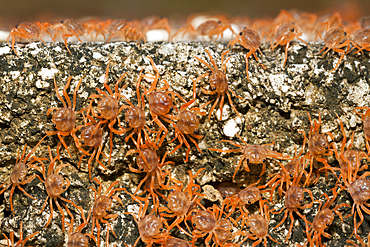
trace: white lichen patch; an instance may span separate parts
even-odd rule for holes
[[[51,79],[53,79],[55,74],[60,70],[55,69],[51,68],[53,69],[42,68],[39,72],[38,75],[41,76],[42,80]]]
[[[100,61],[102,60],[103,56],[102,54],[97,52],[93,52],[93,58]]]
[[[232,138],[233,137],[240,131],[240,127],[237,125],[240,125],[242,123],[242,119],[241,119],[238,117],[234,119],[229,119],[231,120],[227,121],[223,127],[223,133],[227,136]]]
[[[288,92],[289,87],[286,83],[287,74],[271,74],[269,77],[269,78],[271,85],[272,89],[274,90],[275,94],[281,96],[282,94],[283,89],[286,93],[287,90]],[[287,86],[288,88],[286,88]]]
[[[2,55],[7,54],[11,52],[11,48],[7,46],[3,46],[5,47],[0,47],[0,55]]]

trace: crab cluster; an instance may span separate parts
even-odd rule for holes
[[[219,184],[218,189],[223,198],[222,203],[210,205],[196,180],[204,174],[204,169],[188,172],[187,183],[179,180],[171,174],[176,162],[168,160],[185,145],[186,151],[182,161],[189,162],[189,153],[203,153],[197,142],[203,138],[198,132],[201,121],[207,122],[213,117],[222,121],[225,97],[238,118],[244,118],[232,101],[236,99],[245,100],[230,88],[227,75],[228,51],[221,52],[221,67],[218,66],[210,50],[206,49],[207,56],[193,58],[208,71],[192,79],[192,95],[188,98],[172,90],[167,80],[162,79],[158,67],[150,56],[144,57],[150,62],[153,73],[144,73],[142,69],[137,76],[135,88],[136,100],[130,100],[122,93],[129,84],[121,85],[128,73],[117,76],[113,91],[109,84],[110,60],[106,66],[103,89],[97,88],[81,109],[76,109],[76,100],[79,87],[84,84],[82,77],[77,81],[71,101],[67,91],[72,81],[70,76],[63,90],[64,99],[59,93],[57,81],[54,77],[55,94],[63,106],[49,108],[47,112],[55,129],[47,133],[26,156],[27,144],[17,159],[9,179],[1,185],[0,195],[10,188],[9,199],[12,214],[18,214],[13,208],[12,197],[17,188],[34,201],[38,199],[21,187],[37,179],[45,186],[46,199],[38,214],[41,214],[49,204],[50,215],[44,227],[48,227],[53,219],[53,204],[60,210],[63,233],[67,224],[69,229],[67,246],[88,246],[90,239],[101,246],[101,224],[106,225],[105,243],[109,247],[109,237],[117,238],[112,222],[123,215],[129,215],[135,219],[140,236],[135,242],[134,247],[141,241],[148,246],[155,244],[166,246],[214,245],[219,246],[239,246],[250,240],[254,246],[272,241],[278,243],[270,234],[284,224],[289,215],[290,222],[284,243],[290,239],[296,215],[303,221],[307,240],[303,245],[322,246],[322,237],[331,238],[327,231],[337,214],[340,219],[353,217],[353,235],[361,245],[365,245],[357,230],[364,223],[364,213],[370,215],[370,185],[366,162],[370,153],[370,107],[354,107],[354,113],[360,115],[364,124],[364,134],[367,151],[352,150],[354,135],[348,145],[342,120],[338,117],[343,139],[339,150],[333,141],[335,137],[329,132],[321,133],[321,115],[313,122],[309,113],[310,130],[302,131],[303,141],[300,152],[293,157],[273,150],[274,143],[260,145],[246,142],[237,134],[239,141],[224,140],[212,147],[206,147],[207,152],[218,154],[242,153],[237,165],[233,166],[232,182]],[[17,53],[14,46],[16,36],[30,40],[35,37],[43,41],[42,34],[47,33],[54,41],[60,32],[69,53],[67,39],[72,36],[78,37],[94,32],[107,38],[107,42],[117,35],[130,40],[145,40],[145,33],[152,28],[165,28],[171,34],[167,19],[157,19],[157,25],[122,21],[93,21],[82,23],[72,20],[66,20],[59,24],[39,23],[23,23],[11,31],[12,49]],[[112,161],[114,136],[122,136],[131,148],[125,155],[129,157],[135,154],[136,164],[127,166],[130,172],[144,174],[133,192],[115,182],[103,191],[103,183],[94,175],[93,166],[95,162],[104,170]],[[62,169],[71,165],[63,161],[73,157],[70,150],[73,145],[78,152],[79,158],[78,167],[88,166],[89,181],[97,183],[100,188],[89,187],[94,193],[94,204],[88,211],[61,195],[68,190],[71,183],[62,173]],[[369,45],[346,39],[345,28],[339,15],[332,15],[325,21],[312,20],[318,36],[325,31],[326,47],[342,54],[332,72],[336,70],[345,54],[355,49],[357,53],[369,49]],[[275,29],[267,33],[271,40],[271,50],[280,45],[286,45],[284,67],[290,42],[301,35],[299,24],[292,23],[294,16],[288,12],[282,12],[274,21]],[[227,46],[232,47],[237,43],[249,50],[245,57],[248,78],[248,58],[255,54],[262,42],[257,31],[245,28]],[[178,31],[218,37],[227,29],[233,30],[229,20],[221,16],[215,24],[207,20],[203,27],[207,32],[200,31],[189,25]],[[337,180],[330,196],[324,193],[325,200],[315,199],[310,188],[323,178],[322,173]],[[233,181],[242,166],[248,175],[251,165],[260,167],[259,179],[242,189]],[[114,199],[124,208],[122,198],[128,195],[138,207],[137,212],[111,213]],[[48,157],[33,155],[46,138],[56,136],[58,142],[54,157],[52,149],[48,146]],[[347,203],[337,203],[337,196],[345,191],[349,193],[353,201],[351,214],[342,217],[342,207],[352,207]],[[266,179],[266,167],[272,160],[281,166],[280,172]],[[313,207],[314,203],[319,203],[318,212],[311,223],[303,210]],[[283,219],[270,230],[270,216],[281,213]],[[103,135],[109,135],[109,154],[105,154],[103,148]],[[31,234],[23,241],[22,226],[20,222],[21,232],[18,243],[22,245],[39,232]],[[198,84],[204,81],[210,84],[209,90],[202,88],[197,94]],[[285,205],[278,209],[271,205],[282,197]],[[334,166],[327,160],[334,155],[339,167]],[[173,237],[177,230],[186,235],[182,239]],[[14,244],[14,235],[12,231],[9,241],[6,235],[7,245]],[[352,30],[367,30],[367,38],[370,32],[364,24]],[[216,95],[211,101],[201,101],[205,95]],[[76,214],[81,221],[74,231]],[[212,115],[218,106],[219,117]],[[66,223],[64,210],[70,219]],[[91,224],[91,232],[84,229]],[[327,27],[322,31],[316,30],[323,26]],[[347,243],[356,245],[350,238]],[[284,165],[278,160],[289,161]],[[27,177],[30,168],[33,173]],[[227,146],[235,147],[227,150]]]

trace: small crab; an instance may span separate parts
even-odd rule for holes
[[[297,39],[304,43],[305,43],[307,47],[309,45],[302,39],[299,37],[303,34],[302,33],[301,29],[295,24],[290,22],[285,22],[275,28],[274,36],[274,42],[271,42],[271,49],[274,50],[277,46],[281,45],[282,46],[286,45],[285,50],[285,57],[284,62],[282,67],[284,67],[286,63],[288,56],[288,49],[291,41],[296,38]]]
[[[245,224],[246,216],[249,212],[246,206],[259,202],[259,208],[262,216],[264,216],[264,207],[268,200],[262,198],[261,194],[267,192],[272,193],[271,190],[260,190],[266,187],[265,185],[261,186],[256,186],[260,181],[259,179],[257,182],[250,185],[240,191],[235,195],[224,200],[222,206],[226,205],[226,206],[226,210],[230,213],[226,216],[229,217],[235,212],[236,206],[240,209],[237,211],[242,214],[236,219],[236,223],[242,220],[241,229]],[[228,210],[227,208],[231,208],[231,210]]]
[[[213,239],[215,246],[223,246],[229,239],[233,239],[236,235],[240,235],[239,232],[233,234],[233,228],[236,223],[232,218],[226,219],[222,219],[222,212],[220,208],[214,204],[209,208],[205,211],[196,209],[192,210],[192,214],[191,221],[194,229],[192,233],[193,237],[193,245],[199,238],[207,236],[204,242],[207,247],[210,247],[209,242]]]
[[[190,16],[187,21],[187,25],[186,26],[179,29],[172,37],[172,39],[178,35],[179,33],[183,32],[182,38],[187,33],[189,33],[193,35],[208,36],[208,37],[211,41],[215,35],[214,41],[218,39],[221,35],[221,39],[222,38],[224,31],[228,29],[234,34],[234,31],[231,26],[228,20],[225,16],[219,15],[215,16],[210,16],[206,18],[205,19],[202,23],[195,28],[193,25],[194,20],[202,16]]]
[[[312,192],[308,188],[303,189],[295,184],[298,184],[303,172],[301,172],[298,178],[294,178],[293,185],[289,187],[285,194],[285,206],[278,212],[271,212],[274,214],[281,214],[285,210],[283,218],[274,228],[275,229],[282,225],[289,215],[290,220],[291,220],[285,243],[287,243],[293,228],[294,224],[294,217],[293,212],[294,212],[305,221],[306,227],[308,227],[308,222],[305,216],[300,213],[298,209],[305,209],[313,206],[314,201]],[[308,193],[312,201],[311,203],[302,206],[304,199],[304,193]]]
[[[325,34],[324,39],[325,46],[324,47],[318,54],[322,53],[327,47],[327,49],[323,54],[323,56],[332,49],[335,52],[341,53],[341,55],[338,62],[334,68],[329,72],[331,72],[335,71],[338,68],[346,53],[346,51],[342,48],[347,47],[347,52],[351,44],[360,50],[360,46],[359,48],[356,43],[355,43],[351,40],[347,39],[347,32],[344,31],[343,28],[332,28]]]
[[[161,162],[155,151],[150,149],[145,145],[141,148],[145,148],[143,150],[139,149],[135,151],[136,150],[130,150],[126,155],[126,156],[132,153],[137,153],[136,162],[138,169],[129,166],[130,171],[136,173],[146,173],[145,177],[141,180],[136,189],[135,194],[140,190],[141,186],[145,183],[144,187],[145,191],[149,192],[153,199],[153,211],[157,210],[159,206],[159,200],[158,195],[159,195],[165,198],[165,196],[161,195],[159,192],[155,193],[155,190],[160,189],[165,189],[166,187],[164,184],[165,176],[167,172],[166,169],[162,171],[162,167],[169,164],[174,164],[174,162],[169,161],[165,162],[166,155],[163,156]],[[145,198],[140,198],[138,199],[144,201],[147,203],[149,199],[149,195]],[[136,202],[138,198],[137,198],[129,193]]]
[[[287,160],[291,159],[291,157],[275,151],[274,151],[264,147],[274,145],[274,143],[269,144],[257,145],[247,144],[240,136],[236,134],[237,137],[241,140],[244,145],[238,144],[232,141],[228,140],[223,140],[220,142],[227,142],[241,149],[233,149],[225,150],[223,149],[209,148],[209,150],[225,153],[242,152],[243,155],[238,164],[236,168],[233,176],[233,180],[234,180],[237,172],[245,159],[247,161],[244,165],[246,172],[250,171],[248,165],[249,163],[254,164],[259,164],[263,163],[263,164],[260,176],[264,174],[266,169],[266,160],[268,157],[273,158]]]
[[[201,154],[202,152],[197,143],[195,139],[200,139],[204,136],[196,134],[199,127],[199,120],[201,115],[207,114],[201,111],[205,104],[199,108],[194,108],[188,109],[189,106],[195,102],[196,98],[196,81],[193,80],[193,99],[181,106],[179,114],[177,118],[177,124],[172,124],[175,129],[175,137],[167,143],[171,143],[178,138],[180,144],[175,147],[171,152],[167,152],[167,154],[172,154],[176,152],[184,143],[187,148],[187,152],[184,162],[188,162],[189,155],[190,151],[190,146],[186,138],[187,136],[196,147]]]
[[[35,174],[30,176],[26,179],[27,174],[29,168],[40,170],[37,166],[31,164],[39,159],[33,159],[29,162],[27,162],[30,157],[35,151],[38,146],[39,146],[46,136],[44,136],[34,148],[28,153],[26,157],[24,157],[27,148],[27,144],[25,144],[21,157],[19,159],[19,150],[18,150],[16,163],[13,169],[9,179],[0,185],[0,188],[5,187],[0,191],[0,195],[11,186],[10,197],[10,201],[11,211],[15,214],[13,207],[12,199],[15,188],[17,188],[23,192],[27,196],[34,200],[37,199],[27,193],[20,185],[24,185],[29,183],[34,180],[37,176]]]
[[[62,33],[62,37],[64,41],[64,43],[69,53],[71,54],[71,52],[68,46],[67,41],[69,37],[76,37],[82,44],[82,39],[81,41],[80,36],[84,36],[85,31],[84,27],[82,23],[76,20],[72,19],[66,19],[62,21],[61,22],[51,26],[51,29],[56,31],[55,32],[53,37],[53,41],[55,41],[55,39],[59,33]]]
[[[47,112],[47,117],[53,111],[52,121],[53,123],[53,127],[57,129],[56,131],[47,131],[45,132],[48,136],[53,135],[57,135],[60,141],[57,147],[57,151],[58,159],[60,159],[60,155],[59,150],[62,143],[71,158],[71,155],[68,148],[65,142],[63,137],[71,135],[73,137],[74,132],[75,128],[76,118],[76,114],[80,113],[86,109],[82,109],[80,112],[75,112],[76,102],[76,94],[78,89],[81,84],[82,78],[79,81],[74,91],[73,98],[73,106],[67,93],[67,88],[68,88],[73,77],[69,77],[66,86],[64,87],[63,94],[68,104],[68,106],[61,96],[59,94],[57,84],[54,76],[54,84],[57,98],[62,102],[64,108],[49,108]]]
[[[48,30],[48,26],[50,26],[50,24],[46,22],[44,23],[37,22],[36,24],[28,22],[25,22],[21,23],[11,30],[7,38],[7,41],[10,46],[9,40],[12,39],[12,43],[11,46],[14,52],[18,55],[19,55],[15,49],[14,44],[15,46],[16,36],[20,38],[26,39],[30,43],[32,39],[37,38],[43,42],[46,45],[45,41],[41,37],[44,32],[47,32],[50,36],[50,32]]]
[[[350,207],[350,205],[343,203],[337,206],[332,209],[329,208],[335,200],[337,196],[337,186],[331,190],[333,190],[333,196],[331,201],[326,193],[322,194],[326,198],[326,202],[322,207],[322,201],[320,201],[318,212],[315,217],[313,222],[311,231],[309,233],[309,229],[306,228],[306,234],[311,247],[316,243],[316,246],[321,246],[321,236],[328,237],[326,238],[331,238],[331,235],[325,232],[325,229],[330,226],[334,218],[335,212],[339,216],[343,223],[342,214],[338,210],[339,208],[344,206],[346,207]]]
[[[152,122],[156,123],[164,133],[161,138],[159,133],[155,141],[157,148],[161,146],[164,140],[167,135],[168,131],[167,127],[163,124],[161,120],[169,123],[173,125],[173,121],[175,121],[176,117],[169,113],[175,107],[173,103],[173,98],[178,97],[181,101],[186,102],[178,93],[172,91],[168,91],[169,85],[167,81],[163,80],[166,86],[162,88],[157,88],[157,84],[159,80],[159,72],[152,58],[146,57],[151,61],[152,67],[156,74],[152,83],[149,89],[145,91],[144,96],[148,95],[149,107],[149,111],[152,118]]]
[[[49,199],[50,207],[50,215],[48,220],[45,226],[45,229],[49,225],[52,219],[53,213],[53,201],[54,201],[62,216],[62,228],[64,232],[64,228],[65,230],[64,223],[64,218],[65,218],[63,210],[58,201],[60,199],[65,202],[72,204],[75,208],[79,210],[84,220],[83,209],[75,204],[74,202],[61,196],[61,194],[67,190],[70,186],[70,182],[68,178],[64,178],[62,174],[60,173],[61,169],[69,165],[70,164],[61,164],[54,170],[56,159],[57,161],[58,157],[53,158],[50,147],[48,146],[50,160],[50,164],[48,168],[47,174],[45,174],[45,166],[43,162],[39,159],[42,164],[41,170],[44,180],[37,175],[40,180],[44,183],[47,194],[44,204],[42,208],[38,214],[41,214],[45,208]],[[68,214],[71,218],[70,223],[70,228],[69,233],[73,232],[72,231],[74,221],[74,217],[67,206],[62,202],[61,203],[66,210]]]
[[[127,128],[123,128],[118,132],[121,134],[132,131],[129,135],[124,138],[127,143],[131,137],[132,140],[138,149],[142,145],[146,144],[152,147],[156,147],[149,136],[148,132],[145,128],[149,129],[146,123],[145,110],[145,106],[144,95],[140,95],[140,85],[142,77],[142,71],[140,71],[138,81],[136,86],[137,100],[137,106],[133,105],[130,100],[127,100],[128,106],[126,105],[123,106],[123,109],[126,109],[125,116],[125,122],[128,126]],[[135,134],[138,136],[136,142],[133,136]],[[142,139],[144,135],[144,140]]]
[[[89,222],[92,210],[90,209],[87,219],[82,222],[68,238],[67,247],[77,247],[75,246],[82,247],[88,247],[89,245],[89,235],[87,234],[82,234],[81,231],[85,228],[88,223]],[[84,217],[85,216],[81,217],[84,218]]]
[[[142,37],[145,43],[146,41],[145,37],[138,27],[134,26],[133,27],[133,23],[125,19],[117,19],[110,22],[108,28],[107,27],[107,32],[109,36],[107,43],[109,43],[112,38],[115,37],[122,37],[126,40],[127,40],[129,36],[134,37],[137,41],[138,37]]]
[[[92,210],[92,226],[91,233],[88,235],[98,244],[96,245],[100,246],[100,233],[101,227],[99,221],[102,223],[107,225],[106,243],[107,247],[109,246],[109,232],[111,231],[116,238],[117,237],[111,225],[108,220],[111,219],[116,219],[118,216],[118,214],[108,214],[112,206],[113,200],[114,199],[120,203],[123,206],[122,200],[118,197],[112,194],[118,191],[122,191],[122,188],[116,188],[114,189],[112,188],[120,182],[116,181],[111,184],[106,191],[102,195],[102,184],[96,177],[92,181],[98,182],[99,186],[98,192],[92,187],[88,187],[94,191],[94,197],[95,201]],[[97,229],[97,239],[94,237],[93,232],[96,225]]]
[[[84,115],[85,124],[76,127],[73,131],[73,135],[75,142],[76,146],[82,153],[79,160],[78,167],[79,169],[83,158],[85,155],[90,156],[88,163],[89,178],[91,182],[91,163],[95,157],[96,161],[105,169],[107,168],[103,164],[99,159],[99,157],[102,152],[103,144],[102,140],[103,130],[95,120],[95,119],[90,116],[88,111],[87,117],[90,121],[89,123]],[[80,139],[74,134],[81,129]],[[89,147],[88,152],[81,146],[85,146]],[[89,154],[92,150],[94,151]]]
[[[184,221],[185,224],[190,233],[191,232],[186,220],[189,212],[193,206],[197,205],[206,210],[202,204],[200,203],[202,194],[200,194],[201,189],[200,186],[195,184],[193,180],[198,176],[201,171],[206,168],[201,168],[193,175],[189,170],[189,177],[187,186],[183,189],[183,183],[171,177],[169,180],[177,183],[173,186],[166,186],[170,191],[166,199],[165,203],[167,207],[160,207],[159,209],[161,218],[162,217],[170,218],[177,217],[169,227],[166,220],[164,221],[167,227],[167,231],[169,231],[176,226],[184,233],[192,237],[189,233],[180,226],[180,223]],[[176,185],[180,183],[180,186]]]
[[[240,244],[247,240],[249,238],[253,240],[257,240],[251,245],[254,247],[263,242],[264,246],[267,247],[267,238],[269,238],[276,243],[280,244],[279,242],[272,238],[269,234],[269,212],[270,212],[267,204],[265,204],[261,213],[262,214],[256,213],[258,214],[249,214],[246,218],[246,222],[247,220],[246,226],[250,233],[243,232],[242,235],[247,235],[247,237],[243,239],[241,243]]]
[[[220,101],[220,120],[222,119],[222,115],[224,99],[226,94],[229,100],[231,106],[240,119],[242,119],[241,115],[236,109],[232,102],[230,92],[236,97],[240,99],[244,99],[237,95],[234,91],[229,88],[228,81],[226,74],[226,63],[230,58],[224,60],[224,56],[229,52],[225,50],[221,55],[221,69],[218,68],[210,53],[208,49],[204,51],[206,51],[214,68],[208,63],[202,59],[195,57],[198,60],[208,68],[211,70],[211,73],[206,73],[200,76],[201,77],[209,76],[210,86],[213,91],[206,90],[201,87],[202,92],[209,95],[218,94],[215,102],[212,106],[209,113],[208,121],[209,121],[213,111]]]
[[[368,51],[370,51],[370,28],[364,28],[356,31],[355,35],[354,33],[353,41],[361,48],[357,50],[356,53],[360,53],[359,52],[363,53],[363,50]],[[353,46],[351,49],[348,53],[357,47]]]
[[[324,169],[331,169],[331,167],[328,163],[326,159],[321,156],[328,156],[333,154],[333,150],[329,148],[334,144],[329,144],[328,137],[329,135],[333,141],[334,139],[333,135],[330,132],[320,133],[321,123],[321,116],[320,112],[318,122],[312,121],[309,112],[306,111],[309,119],[310,124],[310,128],[308,140],[308,151],[302,158],[302,163],[304,163],[304,160],[310,160],[310,170],[305,181],[304,186],[308,183],[313,171],[313,164],[315,160],[324,164]],[[307,139],[307,138],[304,132],[300,131],[304,136],[304,143]],[[334,174],[336,177],[335,173]]]
[[[341,120],[337,114],[337,118],[339,119],[340,123],[341,130],[343,137],[340,153],[338,153],[338,152],[335,145],[333,145],[334,151],[336,158],[339,163],[341,169],[333,168],[333,170],[340,170],[347,174],[349,173],[349,169],[351,169],[353,174],[353,172],[357,171],[361,171],[368,168],[367,163],[360,167],[357,167],[358,163],[356,159],[360,157],[360,163],[363,164],[364,159],[369,159],[369,158],[364,151],[360,151],[350,150],[354,142],[354,136],[355,132],[353,132],[351,139],[351,141],[348,146],[346,150],[345,151],[346,139],[346,134]]]
[[[232,40],[228,43],[227,47],[232,47],[237,43],[238,43],[246,49],[250,51],[246,54],[245,59],[246,65],[246,69],[247,81],[249,77],[249,75],[248,71],[249,67],[248,58],[253,55],[258,63],[258,59],[256,55],[256,53],[258,50],[263,57],[263,54],[259,48],[262,42],[261,38],[257,32],[251,29],[244,27],[237,37]]]
[[[119,78],[115,84],[115,92],[114,94],[108,85],[108,74],[109,70],[110,60],[109,61],[106,70],[105,74],[104,83],[104,87],[108,92],[108,94],[104,92],[100,89],[96,88],[99,94],[93,94],[88,98],[94,99],[98,99],[97,107],[98,113],[94,112],[92,105],[94,101],[90,101],[88,112],[91,112],[92,115],[100,120],[98,126],[105,124],[107,124],[110,131],[110,144],[109,165],[111,161],[111,157],[113,146],[113,133],[120,135],[120,130],[116,130],[113,126],[118,121],[118,126],[122,126],[120,120],[117,116],[126,106],[119,106],[119,98],[127,99],[119,93],[127,86],[127,84],[119,90],[118,85],[123,79],[127,73],[125,73]]]

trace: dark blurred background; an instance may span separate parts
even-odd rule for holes
[[[241,15],[256,18],[275,17],[281,9],[289,10],[293,9],[321,14],[322,13],[338,11],[342,15],[343,19],[357,19],[361,17],[370,15],[370,0],[307,0],[303,1],[291,0],[202,0],[173,1],[169,0],[106,0],[104,1],[96,0],[5,0],[0,0],[0,19],[3,23],[6,20],[13,24],[25,21],[59,21],[66,18],[74,18],[78,19],[86,17],[114,18],[139,19],[153,15],[181,18],[190,14],[202,12],[215,13],[222,13],[234,16]]]

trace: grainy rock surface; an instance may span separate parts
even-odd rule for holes
[[[289,49],[287,65],[282,69],[285,47],[271,51],[267,44],[262,47],[263,56],[259,55],[259,63],[253,58],[249,58],[249,81],[246,76],[244,56],[247,50],[237,45],[224,57],[229,58],[226,64],[229,87],[243,99],[231,95],[232,102],[243,117],[239,120],[226,97],[222,121],[217,120],[215,110],[209,122],[206,115],[202,117],[199,132],[203,137],[198,143],[202,153],[191,143],[189,162],[183,162],[187,148],[183,147],[166,159],[175,162],[175,166],[169,168],[177,179],[187,183],[187,171],[205,168],[197,179],[198,183],[206,188],[205,206],[209,206],[222,200],[212,187],[216,188],[220,182],[231,180],[242,153],[221,154],[207,148],[236,148],[231,145],[218,142],[226,139],[241,143],[235,134],[239,134],[248,144],[263,144],[275,142],[273,150],[293,156],[295,147],[300,151],[304,137],[299,131],[309,132],[310,126],[306,111],[316,120],[321,112],[322,122],[322,132],[331,132],[339,149],[342,138],[336,113],[342,118],[348,138],[355,131],[354,149],[366,151],[361,117],[352,111],[358,106],[367,106],[370,99],[369,77],[370,63],[369,55],[347,54],[338,69],[330,74],[340,55],[332,51],[322,58],[318,53],[323,44],[311,44],[307,47],[300,43],[293,43]],[[164,86],[163,80],[167,80],[171,91],[178,93],[187,101],[192,97],[192,80],[211,71],[194,57],[210,61],[205,49],[209,49],[217,65],[221,67],[221,54],[226,48],[227,43],[82,43],[69,43],[72,54],[68,53],[64,45],[60,43],[47,44],[37,43],[16,46],[19,57],[4,42],[0,47],[0,183],[5,182],[9,177],[17,158],[17,150],[23,150],[24,144],[29,146],[27,154],[48,131],[54,131],[50,117],[46,113],[49,108],[62,106],[55,93],[54,77],[60,94],[68,79],[72,77],[71,85],[67,92],[71,98],[78,81],[82,78],[82,84],[77,92],[76,111],[87,107],[90,101],[89,96],[97,93],[96,87],[103,88],[106,68],[109,60],[108,84],[114,91],[114,84],[123,73],[127,73],[119,87],[127,84],[122,92],[133,104],[137,104],[135,88],[140,70],[146,76],[141,83],[147,89],[150,85],[154,72],[147,55],[153,59],[160,73],[160,86]],[[8,237],[11,230],[15,231],[18,238],[19,223],[23,221],[24,235],[28,236],[34,232],[41,232],[27,244],[35,246],[65,246],[69,231],[62,232],[60,211],[54,206],[54,215],[50,226],[44,227],[50,215],[49,203],[42,213],[38,214],[47,196],[43,183],[36,179],[22,187],[37,199],[33,200],[16,188],[13,196],[14,214],[10,212],[9,189],[0,196],[0,234],[5,233]],[[135,148],[134,142],[124,142],[125,135],[119,136],[115,134],[113,138],[113,147],[111,164],[105,156],[101,157],[107,169],[97,168],[97,163],[93,162],[93,176],[102,181],[105,189],[114,181],[119,181],[119,187],[124,187],[133,192],[144,175],[130,172],[127,165],[135,165],[134,155],[125,156],[127,151]],[[89,187],[98,188],[97,184],[89,182],[86,158],[78,170],[80,154],[71,137],[65,137],[72,157],[62,147],[61,160],[70,165],[62,169],[62,174],[72,182],[69,188],[62,196],[73,201],[87,212],[94,204],[94,193]],[[139,235],[133,216],[122,213],[138,209],[126,193],[117,193],[124,203],[123,207],[116,201],[110,213],[119,215],[111,223],[118,237],[110,236],[110,245],[133,244]],[[353,229],[353,216],[344,219],[344,223],[336,216],[334,222],[326,231],[332,235],[332,239],[323,238],[323,242],[329,246],[344,246]],[[327,181],[323,175],[318,183],[310,188],[316,200],[323,200],[322,193],[332,194],[336,179],[330,174]],[[261,165],[250,165],[250,173],[240,167],[235,180],[245,186],[257,181],[261,170]],[[290,220],[277,229],[272,230],[282,218],[282,214],[270,215],[270,235],[279,242],[284,243]],[[303,220],[295,221],[289,245],[294,246],[305,241],[305,226]],[[59,139],[55,135],[46,138],[34,154],[38,157],[48,158],[47,144],[51,147],[54,157]],[[201,88],[209,90],[208,76],[198,82],[195,108],[217,97],[203,94]],[[161,158],[166,151],[171,151],[179,142],[168,143],[174,136],[174,129],[168,124],[169,133],[158,153]],[[267,159],[267,173],[261,178],[261,183],[267,182],[269,175],[281,170],[279,164],[273,159]],[[333,206],[343,203],[354,204],[348,192],[342,190]],[[364,240],[369,230],[369,216],[364,213],[365,220],[358,231]],[[313,207],[303,211],[307,217],[308,221],[312,222],[320,204],[315,202]],[[103,135],[104,145],[103,152],[109,155],[109,135],[107,126]],[[279,210],[284,204],[284,200],[276,194],[272,208]],[[67,204],[75,218],[75,228],[81,223],[78,211],[69,204]],[[328,162],[333,166],[339,166],[333,155]],[[105,242],[106,228],[103,223],[101,240]],[[350,214],[350,208],[340,208],[343,215]],[[77,125],[83,125],[82,116],[77,114]],[[124,127],[124,110],[118,115]],[[179,109],[183,103],[176,98],[175,106]],[[91,232],[90,222],[83,232]],[[42,174],[30,169],[29,174]],[[305,203],[311,202],[306,193]],[[120,104],[128,104],[121,97]],[[150,116],[146,105],[147,121]],[[209,112],[211,104],[205,108]],[[45,161],[47,168],[50,162]],[[269,244],[276,244],[269,240]]]

